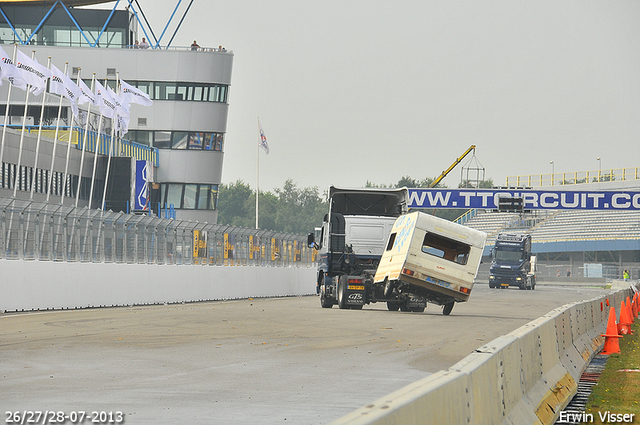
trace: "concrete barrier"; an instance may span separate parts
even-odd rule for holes
[[[0,260],[0,312],[11,311],[82,308],[91,307],[137,305],[248,298],[253,297],[271,297],[315,294],[316,268],[287,268],[244,266],[151,265],[137,264],[44,262]]]
[[[447,370],[439,372],[386,396],[331,423],[332,425],[397,424],[471,424],[475,425],[506,424],[553,424],[576,393],[580,376],[593,357],[602,349],[605,340],[601,335],[605,330],[609,310],[605,305],[607,297],[611,306],[617,306],[632,293],[628,287],[609,295],[586,301],[565,305],[483,346]]]

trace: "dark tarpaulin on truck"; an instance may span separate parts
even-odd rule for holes
[[[402,207],[398,205],[401,197],[392,193],[345,193],[334,194],[332,201],[331,211],[340,213],[344,215],[364,215],[379,216],[396,217],[402,213]]]

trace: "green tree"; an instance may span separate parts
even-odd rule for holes
[[[276,213],[275,226],[278,230],[291,233],[305,233],[312,232],[315,226],[319,226],[324,215],[328,210],[328,205],[320,198],[318,186],[303,189],[299,189],[292,179],[288,179],[284,184],[283,189],[274,189],[278,198],[278,209]]]
[[[494,183],[492,178],[488,178],[490,179],[484,180],[479,182],[478,186],[477,186],[479,188],[492,188],[494,187]],[[466,180],[465,180],[459,184],[458,188],[472,188],[477,187],[473,185],[470,181]]]
[[[234,183],[219,185],[218,202],[218,218],[217,222],[220,224],[226,224],[241,227],[251,227],[255,226],[255,193],[248,184],[241,180],[238,180]],[[247,207],[251,202],[253,198],[254,208]]]
[[[313,229],[321,224],[323,216],[328,210],[328,203],[319,194],[319,189],[315,187],[301,189],[290,179],[285,182],[283,189],[274,189],[275,194],[271,192],[259,192],[259,228],[282,232],[303,234],[314,231]],[[255,227],[255,191],[240,179],[234,183],[220,185],[219,189],[218,210],[218,223],[251,228]]]

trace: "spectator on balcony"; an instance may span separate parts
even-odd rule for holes
[[[191,45],[191,47],[190,45],[192,51],[197,51],[200,47],[197,43],[195,39],[194,41]]]
[[[151,46],[149,44],[146,40],[147,39],[143,37],[141,43],[140,41],[139,48],[142,49],[147,49]]]

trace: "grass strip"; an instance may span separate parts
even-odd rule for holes
[[[586,405],[586,413],[593,415],[593,421],[587,423],[602,424],[612,423],[606,417],[607,412],[613,414],[634,414],[633,423],[640,424],[640,325],[637,323],[632,325],[633,335],[626,335],[619,340],[621,353],[610,355],[600,379],[594,387]]]

